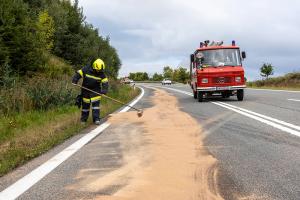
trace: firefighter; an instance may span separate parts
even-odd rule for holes
[[[76,72],[73,78],[72,82],[73,84],[77,84],[80,79],[83,78],[82,86],[94,91],[102,94],[106,94],[108,89],[108,79],[104,73],[105,66],[104,62],[100,59],[97,59],[89,66],[84,67]],[[90,104],[92,104],[92,112],[93,120],[94,124],[99,125],[100,123],[100,104],[101,96],[92,92],[83,89],[81,90],[82,100],[82,105],[81,122],[84,123],[87,121],[89,114],[90,108]]]

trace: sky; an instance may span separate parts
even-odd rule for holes
[[[233,39],[241,49],[247,53],[247,57],[243,62],[246,77],[250,80],[260,79],[260,68],[263,63],[271,63],[275,68],[274,77],[296,71],[300,72],[300,0],[294,0],[195,0],[79,0],[87,21],[99,29],[100,35],[110,37],[111,43],[117,50],[122,61],[122,65],[119,76],[127,76],[130,72],[145,71],[151,75],[156,72],[161,73],[164,66],[171,66],[175,68],[179,66],[189,67],[189,55],[195,51],[201,41],[207,40],[222,41],[226,44],[230,44]]]

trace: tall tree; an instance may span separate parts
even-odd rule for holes
[[[143,75],[143,80],[149,80],[149,78],[148,73],[144,72]]]
[[[266,77],[267,80],[269,76],[274,74],[274,66],[273,68],[272,64],[268,63],[264,63],[260,69],[261,75],[262,77]]]
[[[159,81],[163,80],[163,75],[162,74],[154,73],[153,77],[152,78],[153,81]]]
[[[186,83],[189,79],[189,72],[187,72],[187,69],[182,67],[178,67],[180,68],[176,69],[178,76],[177,81],[182,83]]]
[[[132,80],[135,80],[135,73],[129,73],[129,74],[128,78]]]
[[[4,47],[4,53],[1,48],[0,58],[5,60],[12,68],[14,70],[22,74],[26,73],[28,71],[32,71],[37,70],[38,66],[44,61],[41,59],[39,59],[40,51],[42,47],[37,38],[36,29],[36,25],[35,21],[30,18],[28,5],[21,0],[0,0],[0,34],[1,38],[0,45]],[[5,62],[2,59],[0,62],[1,63]]]
[[[98,30],[91,25],[87,23],[81,7],[79,7],[78,0],[73,1],[69,0],[1,0],[0,3],[0,66],[9,65],[16,72],[24,74],[28,71],[34,71],[39,69],[39,66],[47,62],[47,57],[39,56],[46,52],[52,53],[62,58],[77,68],[90,64],[94,59],[99,58],[103,59],[107,67],[107,72],[110,77],[117,78],[119,69],[121,65],[121,61],[115,48],[111,46],[109,37],[104,37],[100,36]]]
[[[45,11],[41,11],[38,16],[37,28],[40,45],[41,43],[45,49],[45,50],[49,51],[53,48],[54,42],[54,32],[55,34],[54,21],[53,19],[50,15],[49,17],[48,11],[44,10]]]
[[[142,81],[149,80],[149,77],[147,73],[145,72],[137,72],[135,73],[130,73],[129,75],[129,79],[131,79],[135,81]]]
[[[171,67],[167,66],[165,66],[163,70],[164,79],[165,78],[172,78],[173,70]]]

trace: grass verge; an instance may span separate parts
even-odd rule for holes
[[[300,88],[286,87],[279,87],[265,86],[261,87],[257,86],[249,86],[247,85],[248,88],[259,89],[264,89],[279,90],[285,90],[296,91],[300,91]]]
[[[264,80],[260,80],[249,82],[247,82],[247,87],[251,88],[264,89],[284,90],[300,90],[300,72],[292,72],[294,73],[289,73],[283,76],[276,77],[270,78]]]
[[[45,111],[33,111],[0,118],[0,176],[4,175],[15,168],[25,163],[32,158],[36,157],[57,145],[61,143],[65,140],[77,134],[89,125],[80,125],[80,110],[74,106],[60,106],[62,107],[55,108]],[[128,86],[123,85],[118,88],[111,91],[108,95],[124,102],[129,102],[140,93],[139,89],[134,90]],[[101,116],[103,117],[111,113],[122,106],[121,105],[114,103],[103,98],[101,102]]]

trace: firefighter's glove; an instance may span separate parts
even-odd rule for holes
[[[83,98],[81,94],[77,96],[75,101],[75,105],[80,109],[82,105]]]
[[[107,93],[107,91],[101,91],[100,93],[104,95],[108,94]]]

